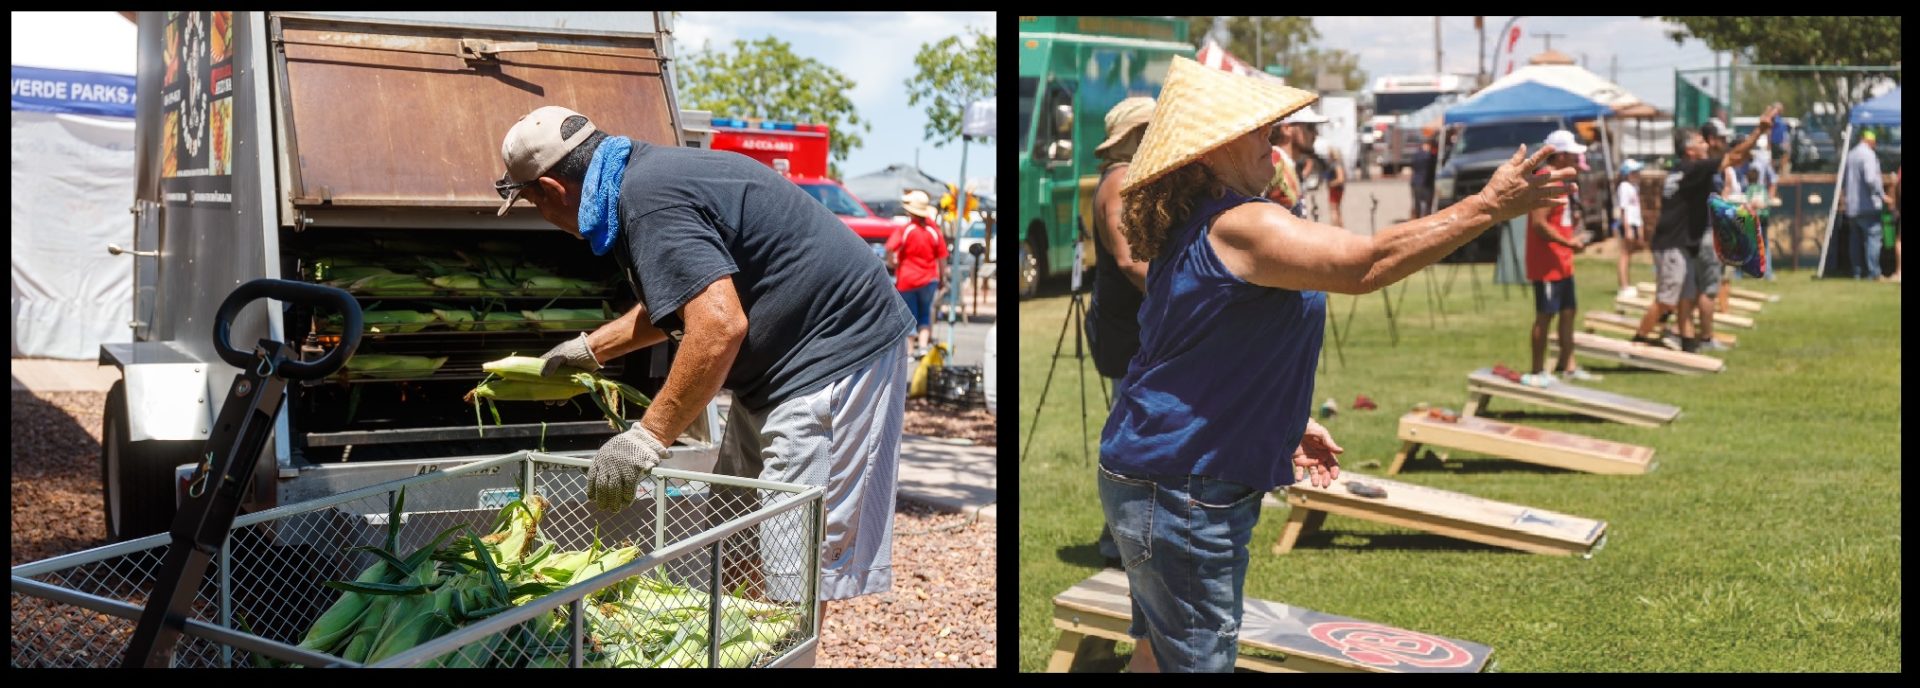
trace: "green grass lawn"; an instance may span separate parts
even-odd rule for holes
[[[1680,406],[1684,412],[1670,427],[1642,428],[1585,419],[1503,399],[1492,401],[1492,413],[1525,412],[1504,420],[1654,447],[1659,467],[1647,476],[1601,476],[1458,454],[1446,465],[1413,460],[1397,479],[1609,522],[1609,542],[1589,560],[1521,553],[1335,515],[1287,556],[1269,553],[1285,519],[1282,508],[1265,512],[1253,536],[1247,596],[1489,645],[1502,671],[1897,671],[1901,669],[1900,286],[1814,279],[1804,269],[1771,283],[1745,279],[1735,284],[1779,294],[1740,335],[1723,374],[1691,377],[1624,369],[1590,358],[1581,364],[1607,377],[1593,387]],[[1396,418],[1418,401],[1459,409],[1465,400],[1464,373],[1499,361],[1519,370],[1529,365],[1530,288],[1481,285],[1484,309],[1476,310],[1465,267],[1435,267],[1438,282],[1458,268],[1443,324],[1427,309],[1424,275],[1410,278],[1394,347],[1378,293],[1361,297],[1340,364],[1328,336],[1326,360],[1315,381],[1315,404],[1334,397],[1343,411],[1324,423],[1342,446],[1344,470],[1381,475],[1396,448]],[[1102,523],[1092,466],[1081,459],[1084,440],[1097,463],[1097,440],[1105,415],[1090,358],[1087,362],[1088,437],[1080,435],[1079,373],[1069,340],[1039,423],[1031,423],[1069,300],[1057,296],[1020,305],[1020,442],[1039,432],[1020,464],[1020,669],[1041,671],[1059,635],[1051,623],[1051,598],[1104,566],[1093,545]],[[1583,260],[1576,266],[1581,310],[1612,308],[1613,261]],[[1329,308],[1344,322],[1353,296],[1334,295]],[[1378,411],[1350,411],[1356,393],[1375,399]],[[1651,265],[1636,265],[1634,279],[1652,281]],[[1276,462],[1292,449],[1275,447]]]

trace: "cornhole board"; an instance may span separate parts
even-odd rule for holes
[[[1429,445],[1571,470],[1600,474],[1635,475],[1649,473],[1657,465],[1652,448],[1473,417],[1462,417],[1453,422],[1443,421],[1420,411],[1401,416],[1397,436],[1403,443],[1388,470],[1389,475],[1398,474],[1410,457],[1416,457],[1423,446]]]
[[[1764,300],[1740,295],[1739,290],[1729,290],[1728,309],[1748,314],[1756,314],[1762,310]],[[1654,283],[1642,282],[1635,285],[1638,290],[1644,293],[1657,293]],[[1727,287],[1723,284],[1722,289]]]
[[[1605,311],[1586,311],[1584,315],[1582,328],[1590,332],[1611,334],[1629,338],[1636,334],[1641,319],[1615,312]],[[1737,346],[1737,335],[1717,330],[1714,334],[1713,339],[1723,345],[1730,347]]]
[[[1728,313],[1713,313],[1714,322],[1719,325],[1749,329],[1754,329],[1754,321],[1750,317]],[[1628,298],[1616,297],[1615,302],[1616,308],[1629,312],[1645,313],[1649,310],[1651,303],[1651,298]]]
[[[1737,287],[1731,287],[1729,292],[1730,296],[1734,297],[1763,302],[1778,302],[1781,297],[1777,294],[1770,294],[1754,290]]]
[[[1288,521],[1272,551],[1277,555],[1291,550],[1300,538],[1320,527],[1329,512],[1532,553],[1590,558],[1604,543],[1607,527],[1605,522],[1408,483],[1345,471],[1328,488],[1317,488],[1304,481],[1286,487],[1286,500],[1290,509]],[[1386,489],[1384,498],[1367,498],[1349,492],[1347,483],[1356,480]],[[1268,496],[1262,506],[1278,506],[1278,501]]]
[[[1469,399],[1460,416],[1473,416],[1484,410],[1491,397],[1498,396],[1537,405],[1637,426],[1654,427],[1673,421],[1681,412],[1681,408],[1557,381],[1547,388],[1530,387],[1495,376],[1488,367],[1469,373],[1468,382]]]
[[[1243,618],[1239,633],[1240,654],[1235,666],[1255,671],[1288,672],[1470,673],[1490,670],[1492,649],[1488,646],[1320,612],[1265,600],[1246,598],[1243,603]],[[1122,570],[1106,569],[1054,597],[1054,624],[1062,633],[1047,667],[1050,672],[1067,672],[1082,654],[1112,653],[1116,640],[1134,640],[1127,634],[1131,610],[1128,578]],[[1246,654],[1247,649],[1283,654],[1283,659]]]
[[[1638,344],[1625,340],[1576,331],[1573,338],[1575,353],[1583,356],[1621,363],[1640,368],[1684,375],[1696,375],[1723,372],[1726,362],[1710,356],[1673,350],[1661,346]],[[1558,332],[1549,333],[1549,346],[1557,353],[1561,345]]]

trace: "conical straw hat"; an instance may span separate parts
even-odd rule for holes
[[[1318,94],[1258,79],[1210,69],[1190,59],[1176,56],[1156,103],[1154,115],[1137,150],[1122,189],[1125,194],[1195,160],[1208,151],[1280,119],[1318,99]]]

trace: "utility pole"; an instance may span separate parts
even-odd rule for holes
[[[1436,75],[1444,73],[1441,48],[1441,16],[1434,16],[1434,23],[1435,50],[1436,62]]]
[[[1479,56],[1477,62],[1478,70],[1476,84],[1476,88],[1483,87],[1487,84],[1487,70],[1485,62],[1486,57],[1485,48],[1485,16],[1474,16],[1474,23],[1479,35]]]
[[[1264,17],[1256,16],[1251,18],[1254,21],[1256,30],[1256,48],[1255,52],[1256,60],[1256,69],[1264,72],[1264,60],[1263,39]]]
[[[1551,38],[1557,36],[1565,38],[1566,34],[1558,34],[1542,32],[1537,35],[1544,39],[1545,45],[1545,50],[1551,50]]]

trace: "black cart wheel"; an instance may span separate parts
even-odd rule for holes
[[[108,393],[104,411],[101,450],[102,483],[106,530],[109,541],[118,542],[169,530],[176,509],[174,499],[174,469],[176,465],[194,462],[193,454],[205,443],[200,442],[160,441],[130,442],[127,421],[128,406],[125,381],[115,383]]]

